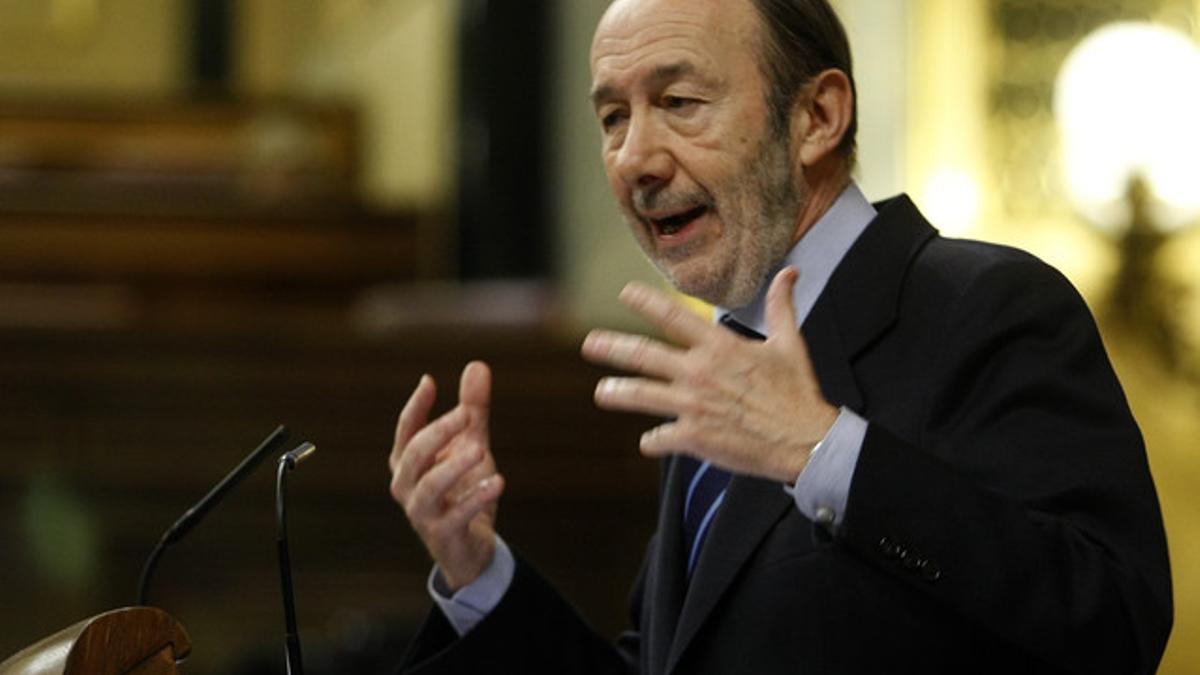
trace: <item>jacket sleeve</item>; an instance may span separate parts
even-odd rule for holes
[[[917,435],[895,433],[871,421],[855,472],[840,540],[883,572],[929,596],[963,620],[1068,673],[1154,673],[1169,633],[1172,613],[1169,569],[1161,517],[1139,431],[1109,364],[1091,317],[1079,296],[1058,273],[1034,260],[1021,258],[976,275],[944,312],[940,347],[928,348],[928,377],[912,386],[923,397]]]
[[[638,640],[636,629],[622,636],[615,646],[590,628],[577,613],[529,563],[518,555],[512,585],[495,609],[461,639],[437,607],[430,612],[402,661],[400,672],[404,675],[449,674],[466,673],[594,675],[631,675],[636,673]]]

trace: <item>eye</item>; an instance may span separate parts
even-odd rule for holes
[[[679,96],[667,95],[662,98],[662,106],[667,109],[678,110],[686,109],[699,103],[697,99],[688,98]]]
[[[627,116],[624,110],[614,109],[600,114],[600,123],[604,131],[610,131],[621,123]]]

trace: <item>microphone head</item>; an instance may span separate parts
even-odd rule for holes
[[[285,454],[281,459],[292,465],[298,464],[306,459],[316,451],[316,447],[312,442],[305,441],[291,451]]]

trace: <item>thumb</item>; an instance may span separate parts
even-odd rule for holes
[[[471,361],[464,369],[460,380],[459,393],[459,403],[470,411],[471,423],[486,425],[491,396],[492,376],[488,365],[480,361]]]
[[[766,313],[766,318],[770,339],[795,340],[798,335],[795,312],[792,297],[795,283],[798,278],[798,273],[794,267],[786,266],[776,274],[768,291]]]

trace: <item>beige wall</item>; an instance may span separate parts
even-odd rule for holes
[[[454,132],[455,82],[454,39],[459,0],[241,0],[235,4],[237,30],[236,91],[254,98],[283,95],[347,101],[360,107],[364,135],[362,186],[364,195],[374,203],[390,207],[445,208],[454,174],[449,142]],[[125,100],[166,98],[186,93],[189,28],[185,0],[12,0],[0,4],[0,91],[6,99]]]
[[[294,2],[290,0],[248,0],[241,4],[239,87],[250,95],[277,94],[347,101],[359,106],[364,141],[362,186],[364,195],[377,206],[444,210],[451,194],[454,173],[452,136],[455,131],[455,34],[460,4],[458,0],[328,0],[324,2]]]
[[[456,81],[455,34],[459,5],[458,0],[392,0],[370,4],[370,10],[355,16],[338,32],[324,35],[301,51],[290,85],[300,95],[356,100],[360,107],[364,136],[369,141],[363,148],[363,186],[367,197],[380,205],[439,209],[446,205],[454,175],[452,135],[455,131]]]
[[[600,152],[600,133],[588,97],[590,85],[589,50],[593,31],[608,2],[604,0],[575,0],[559,4],[557,21],[559,29],[553,86],[558,90],[553,112],[555,140],[552,146],[553,212],[559,233],[557,257],[565,313],[573,330],[580,331],[596,325],[619,326],[635,325],[629,314],[616,300],[617,293],[628,280],[639,279],[662,285],[661,278],[643,256],[621,218],[604,176]]]
[[[0,7],[0,91],[9,99],[73,99],[98,96],[108,99],[135,96],[163,97],[179,92],[187,62],[183,0],[11,0]]]

